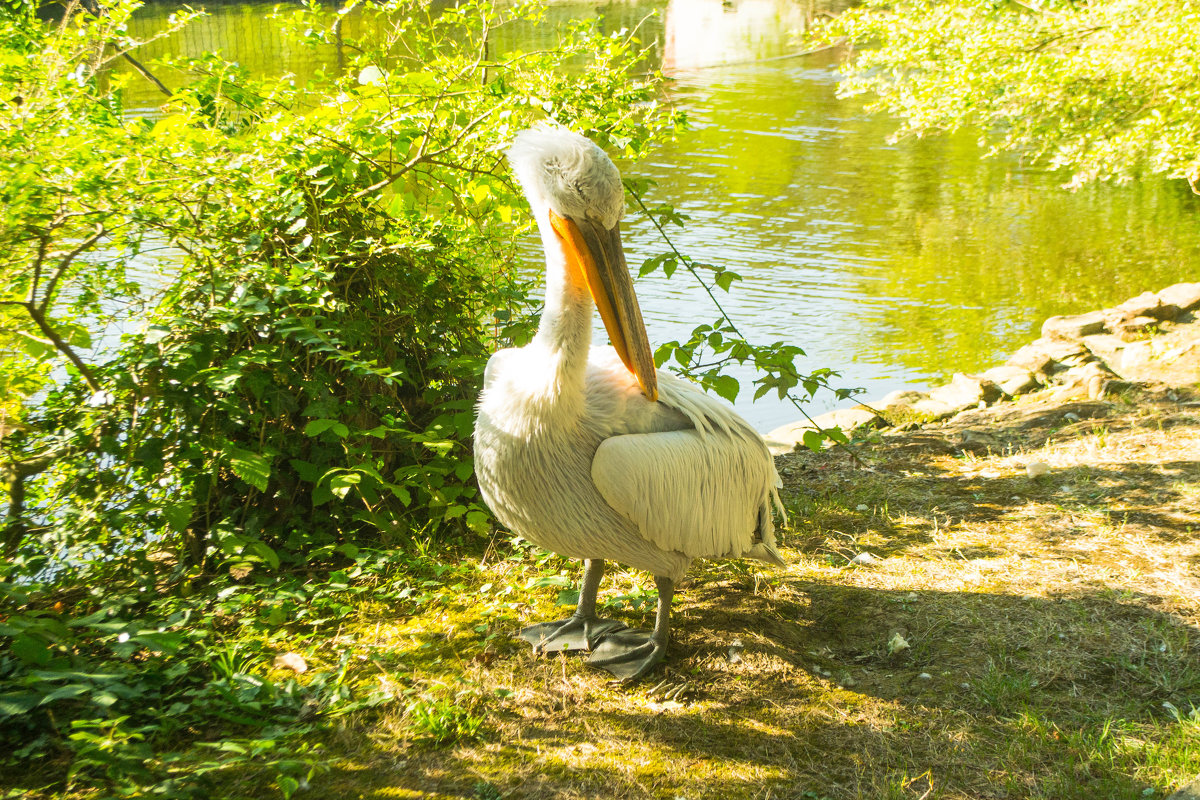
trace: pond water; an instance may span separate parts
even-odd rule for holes
[[[650,200],[670,202],[692,217],[688,226],[671,233],[679,249],[699,260],[726,266],[746,278],[722,301],[748,338],[758,342],[785,340],[806,349],[802,367],[837,369],[839,386],[865,388],[868,401],[897,388],[929,388],[958,371],[984,370],[1033,337],[1045,316],[1100,308],[1179,281],[1200,279],[1200,201],[1182,184],[1151,180],[1124,187],[1104,185],[1069,192],[1060,187],[1066,177],[1029,167],[1012,158],[986,159],[974,134],[887,143],[896,121],[864,112],[861,101],[837,99],[837,53],[789,57],[789,32],[805,25],[819,9],[798,0],[672,0],[668,2],[554,3],[544,28],[522,32],[524,49],[554,37],[554,26],[568,19],[600,16],[606,29],[641,27],[641,35],[672,80],[666,98],[687,110],[693,126],[647,162],[622,168],[658,181]],[[216,47],[253,69],[302,73],[335,63],[336,54],[287,49],[268,18],[271,6],[222,3],[188,30],[155,45],[162,52],[196,54]],[[707,296],[680,272],[672,280],[650,275],[637,284],[652,343],[686,337],[694,325],[717,318]],[[752,404],[747,383],[737,407],[762,431],[799,418],[795,408],[770,396]],[[626,221],[626,250],[632,266],[664,248],[647,221],[631,214]],[[162,24],[171,7],[153,4],[145,9],[146,31]],[[140,88],[126,96],[132,105],[152,109],[162,98]],[[804,406],[813,415],[837,406],[832,396],[819,396]]]

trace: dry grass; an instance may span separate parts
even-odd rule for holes
[[[1036,399],[964,417],[939,428],[884,435],[858,445],[866,470],[838,451],[788,456],[782,463],[794,525],[785,538],[793,564],[778,572],[738,564],[700,565],[678,596],[668,675],[695,687],[683,703],[650,697],[652,681],[629,689],[615,688],[576,658],[535,659],[510,633],[530,620],[556,615],[553,589],[528,589],[483,602],[475,594],[441,607],[440,615],[375,626],[373,644],[430,685],[443,680],[459,693],[453,702],[487,716],[481,737],[439,748],[421,744],[399,712],[347,729],[328,747],[346,756],[340,769],[319,779],[325,797],[584,798],[1161,798],[1200,769],[1200,686],[1200,410],[1183,396],[1147,393],[1106,403]],[[520,579],[529,562],[500,561],[484,568],[480,578],[497,584]],[[606,593],[626,591],[641,578],[620,572],[605,584]],[[865,550],[882,559],[875,567],[851,567],[849,559]],[[1050,465],[1049,475],[1031,480],[1025,466],[1036,460]],[[745,645],[738,663],[727,657],[734,639]],[[625,614],[633,623],[648,624],[647,611]],[[898,633],[910,647],[888,652]]]

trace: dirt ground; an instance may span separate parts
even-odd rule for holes
[[[1146,384],[1097,401],[1048,390],[922,428],[864,433],[850,447],[779,457],[791,522],[781,537],[790,565],[780,571],[746,563],[698,564],[676,598],[672,648],[662,674],[632,687],[616,687],[576,657],[536,658],[511,635],[523,624],[555,614],[555,588],[523,590],[517,603],[483,609],[466,600],[456,609],[476,626],[451,624],[439,659],[453,658],[460,669],[454,702],[478,708],[486,720],[479,737],[439,749],[406,737],[400,717],[364,733],[373,746],[334,742],[355,755],[323,783],[350,797],[587,798],[827,798],[1163,798],[1200,771],[1200,346],[1164,349],[1171,357]],[[636,598],[645,577],[617,571],[601,593]],[[482,568],[488,580],[511,580],[521,565],[501,560]],[[634,624],[649,625],[651,609],[626,602],[617,613]],[[415,643],[411,657],[434,679],[441,667],[419,660]],[[410,619],[410,632],[436,622]]]

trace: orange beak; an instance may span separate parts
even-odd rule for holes
[[[656,402],[658,395],[656,370],[645,327],[621,245],[618,225],[609,230],[589,220],[579,221],[560,216],[551,210],[549,214],[552,227],[562,242],[572,269],[582,275],[603,321],[611,342],[622,361],[638,381],[644,396]]]

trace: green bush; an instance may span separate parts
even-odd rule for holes
[[[68,785],[126,795],[188,796],[224,764],[268,765],[285,796],[302,783],[313,759],[278,756],[277,746],[311,729],[311,707],[330,713],[366,702],[334,673],[304,685],[268,681],[254,648],[287,622],[333,620],[355,577],[396,565],[369,553],[417,540],[442,544],[491,530],[473,482],[469,443],[474,401],[487,355],[499,345],[526,340],[537,311],[518,268],[515,243],[530,227],[503,162],[503,146],[516,131],[549,116],[635,158],[675,121],[656,101],[654,77],[632,77],[643,66],[634,40],[577,25],[554,52],[496,54],[489,43],[497,28],[537,18],[538,7],[465,2],[436,13],[415,0],[358,6],[354,36],[339,28],[344,15],[313,4],[283,23],[315,47],[339,35],[352,58],[340,75],[320,75],[305,84],[256,78],[214,56],[172,65],[188,77],[152,120],[127,117],[119,105],[123,83],[111,63],[137,48],[126,32],[137,3],[119,3],[98,16],[72,4],[61,21],[41,23],[26,6],[0,16],[0,71],[7,114],[0,119],[0,162],[5,164],[0,242],[6,253],[0,309],[1,461],[5,480],[0,606],[0,772],[16,776],[53,754]],[[216,724],[224,733],[204,759],[186,744],[204,740]],[[315,584],[308,578],[338,567],[347,571]]]

